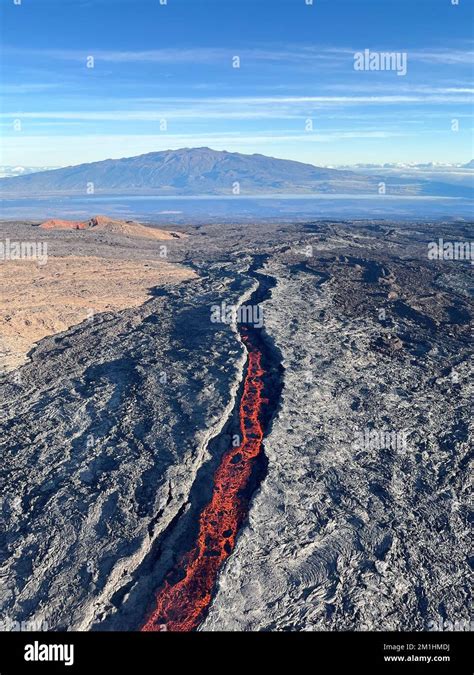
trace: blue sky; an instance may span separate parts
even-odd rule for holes
[[[303,0],[166,0],[66,0],[3,0],[1,10],[3,50],[1,55],[3,96],[0,123],[2,134],[1,165],[56,166],[126,156],[170,148],[206,146],[232,151],[255,152],[326,165],[366,162],[466,162],[472,158],[472,37],[473,1],[461,0],[454,6],[451,0],[314,0],[312,5]],[[355,71],[353,54],[367,49],[373,52],[407,53],[407,73],[403,76],[392,70]],[[93,57],[93,68],[87,68],[87,57]]]

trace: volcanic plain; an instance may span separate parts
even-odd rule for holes
[[[4,292],[0,309],[2,336],[2,429],[1,508],[6,527],[2,534],[0,616],[3,620],[44,622],[50,630],[140,630],[154,614],[163,585],[178,583],[188,551],[195,551],[200,516],[213,498],[216,474],[235,438],[249,355],[237,322],[212,320],[216,308],[258,303],[265,317],[259,347],[271,378],[266,385],[273,405],[264,425],[263,452],[246,487],[234,547],[218,569],[197,630],[427,630],[445,620],[469,622],[468,552],[468,475],[470,438],[472,267],[467,261],[428,259],[428,246],[432,240],[467,241],[473,224],[462,222],[333,221],[183,225],[178,230],[139,225],[99,227],[88,219],[84,227],[37,227],[35,222],[0,222],[0,240],[48,243],[46,264],[20,259],[0,261]],[[142,227],[157,234],[141,237]]]

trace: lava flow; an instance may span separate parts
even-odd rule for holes
[[[262,352],[253,342],[251,335],[243,326],[241,332],[248,351],[248,363],[239,410],[241,437],[241,444],[226,451],[215,473],[212,497],[201,513],[196,544],[181,560],[180,567],[185,576],[173,584],[165,580],[156,597],[156,607],[141,630],[146,631],[192,631],[198,627],[211,600],[213,590],[220,568],[234,548],[238,529],[245,515],[245,502],[243,493],[249,482],[255,460],[262,451],[263,430],[262,421],[262,411],[267,401],[263,396],[265,371],[262,367]]]

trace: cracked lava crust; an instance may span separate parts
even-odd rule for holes
[[[241,442],[238,447],[232,447],[225,453],[215,474],[212,498],[200,515],[199,528],[196,544],[183,558],[180,564],[181,578],[177,581],[165,580],[156,597],[156,606],[141,631],[191,631],[199,626],[211,601],[213,589],[220,569],[235,547],[237,533],[246,514],[244,492],[249,482],[255,460],[262,451],[263,432],[262,419],[263,410],[268,401],[263,395],[265,371],[262,367],[262,354],[253,339],[250,331],[244,326],[239,330],[248,351],[248,361],[239,411],[241,435]]]

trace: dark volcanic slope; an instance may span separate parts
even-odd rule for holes
[[[218,591],[202,630],[251,631],[360,630],[442,630],[444,625],[470,630],[469,539],[469,449],[472,445],[470,363],[470,320],[474,309],[467,296],[473,268],[467,263],[428,262],[423,245],[416,242],[423,234],[387,230],[379,236],[366,236],[356,227],[328,237],[315,231],[313,236],[271,258],[266,270],[279,281],[264,309],[266,329],[281,350],[285,372],[282,406],[265,446],[269,472],[252,504],[249,521],[223,571]]]
[[[94,194],[119,192],[125,194],[186,195],[235,195],[238,189],[239,194],[290,193],[328,193],[377,194],[379,183],[385,179],[377,176],[365,176],[351,172],[320,168],[312,165],[294,161],[278,159],[257,154],[247,155],[203,148],[187,149],[172,151],[154,152],[134,157],[96,162],[18,177],[5,179],[0,182],[0,194],[6,195],[65,194],[86,194],[93,184]],[[461,187],[391,177],[386,180],[389,194],[422,195],[468,196],[468,189]]]
[[[470,626],[469,448],[472,443],[471,321],[474,309],[469,297],[474,268],[466,261],[432,261],[427,258],[428,242],[441,236],[447,241],[466,241],[473,223],[417,224],[324,221],[308,224],[188,227],[189,238],[170,242],[169,261],[188,263],[199,276],[158,293],[142,307],[104,315],[39,343],[27,364],[0,379],[2,462],[0,474],[0,506],[5,526],[2,534],[0,616],[15,621],[46,621],[50,629],[131,630],[142,623],[153,595],[185,546],[219,459],[233,440],[226,421],[234,409],[244,369],[244,353],[235,328],[210,322],[210,308],[216,303],[251,302],[255,281],[249,273],[250,254],[268,254],[264,272],[276,281],[269,298],[261,300],[265,332],[281,358],[283,388],[276,414],[264,438],[266,474],[253,496],[234,550],[222,568],[203,630],[407,630]],[[150,260],[156,241],[133,242],[108,233],[43,232],[52,250]],[[19,223],[0,224],[1,235],[27,240],[35,229]],[[375,433],[369,443],[360,433]]]
[[[235,264],[231,274],[218,266],[201,279],[169,289],[157,289],[156,296],[142,306],[113,314],[102,314],[59,335],[46,338],[32,351],[29,364],[0,378],[2,467],[0,510],[5,526],[2,533],[0,616],[15,621],[45,621],[50,629],[86,627],[89,622],[116,610],[114,595],[130,582],[134,572],[159,535],[185,503],[195,473],[205,457],[208,438],[218,432],[233,401],[235,382],[240,380],[243,352],[230,325],[210,323],[210,306],[219,301],[223,292],[231,303],[250,287],[250,282],[235,273]],[[117,246],[107,246],[96,239],[81,245],[128,256],[144,255],[138,244],[133,252]],[[70,240],[70,233],[56,233],[49,239],[59,247]],[[153,245],[145,241],[144,250]]]

